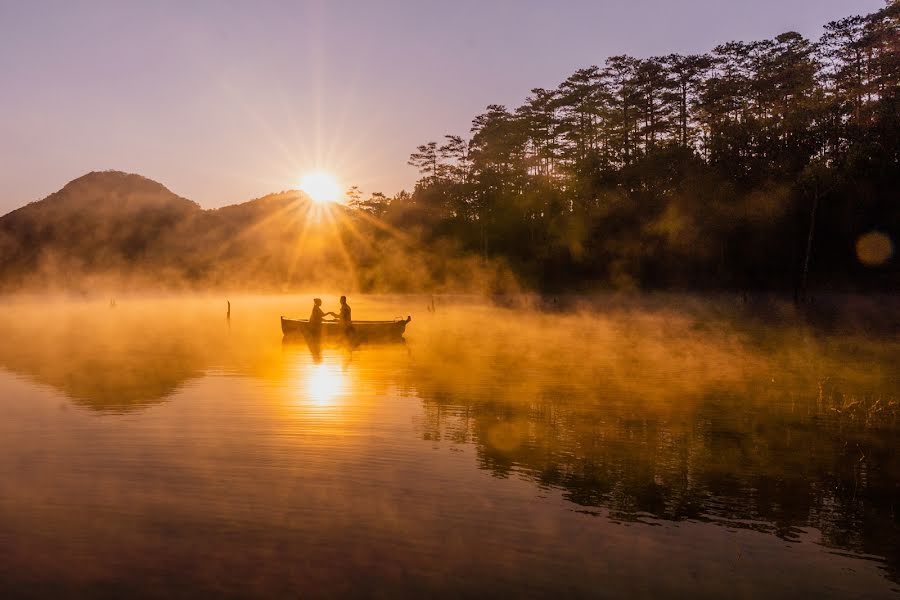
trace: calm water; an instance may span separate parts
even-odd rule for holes
[[[226,323],[224,299],[176,299],[51,303],[3,301],[0,328],[0,596],[310,597],[361,596],[774,597],[897,597],[900,583],[899,341],[890,338],[736,319],[726,305],[684,299],[628,309],[624,303],[551,314],[440,300],[433,314],[423,298],[351,298],[355,318],[386,318],[412,313],[406,344],[322,349],[282,342],[278,314],[307,314],[307,297],[232,298],[232,319]]]

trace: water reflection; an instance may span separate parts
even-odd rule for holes
[[[331,406],[344,391],[346,375],[335,365],[318,363],[307,367],[304,374],[303,381],[307,394],[313,403],[319,406]]]
[[[851,333],[827,335],[805,328],[751,326],[721,316],[697,319],[688,309],[551,315],[470,305],[419,318],[407,333],[408,345],[322,348],[283,342],[277,320],[286,298],[259,299],[227,328],[202,302],[119,303],[114,316],[90,306],[66,306],[53,311],[8,310],[0,321],[11,342],[0,343],[0,366],[52,387],[80,405],[103,414],[91,428],[102,431],[124,426],[107,413],[132,412],[132,437],[108,443],[109,455],[80,454],[68,445],[45,479],[21,483],[31,496],[40,496],[53,477],[72,469],[66,460],[78,461],[79,471],[103,479],[114,491],[128,481],[144,453],[164,452],[163,468],[141,468],[142,477],[157,477],[178,494],[159,498],[154,487],[150,504],[179,501],[190,516],[227,508],[240,511],[242,522],[265,521],[262,512],[299,510],[291,503],[307,494],[286,491],[284,472],[307,479],[320,496],[308,518],[326,518],[327,507],[350,505],[399,537],[422,545],[448,522],[460,536],[483,527],[460,509],[472,496],[557,494],[591,524],[579,520],[579,528],[601,527],[600,523],[708,524],[730,536],[734,530],[765,534],[764,552],[799,561],[799,550],[782,551],[785,543],[809,546],[810,542],[877,562],[895,582],[900,579],[899,460],[894,449],[900,428],[896,360],[900,343]],[[240,482],[242,461],[252,459],[245,490],[257,509],[203,504],[223,476]],[[493,522],[525,527],[515,509],[483,499]],[[32,417],[9,395],[0,404],[11,427]],[[533,517],[559,528],[560,507],[544,506]],[[35,444],[23,436],[7,436],[5,457]],[[692,538],[675,536],[673,543],[695,558],[703,554]],[[39,313],[45,314],[43,339],[28,338]],[[395,495],[430,500],[399,510]],[[138,411],[179,394],[185,392],[162,411]],[[88,487],[66,490],[72,502],[95,492]],[[466,484],[472,472],[490,473],[496,479]],[[371,496],[374,508],[357,506],[348,497]],[[585,551],[576,541],[552,538],[576,552]],[[633,529],[629,535],[647,541],[655,534]],[[110,457],[138,454],[120,467]],[[319,531],[321,549],[337,541]],[[281,494],[256,496],[260,486]],[[437,512],[437,493],[449,503]],[[7,519],[0,512],[0,538]],[[75,435],[63,426],[58,436]]]
[[[900,460],[895,450],[900,424],[896,371],[890,366],[898,349],[896,342],[881,343],[850,335],[818,339],[812,331],[745,331],[715,327],[709,333],[697,332],[695,324],[673,322],[670,316],[641,315],[618,323],[578,321],[554,324],[560,335],[546,335],[537,340],[510,330],[461,344],[452,334],[435,339],[411,376],[425,408],[419,429],[424,440],[476,446],[478,466],[499,478],[520,477],[544,489],[561,489],[566,499],[616,521],[638,522],[649,517],[674,521],[693,520],[769,532],[786,541],[798,541],[811,526],[820,532],[823,545],[883,558],[895,582],[899,573]],[[464,378],[434,367],[438,364],[451,364],[454,357]]]
[[[0,328],[4,338],[0,346],[0,367],[57,389],[76,404],[101,412],[119,413],[137,410],[162,401],[174,394],[188,382],[202,376],[207,365],[207,346],[218,341],[194,335],[196,326],[182,311],[173,313],[160,320],[160,311],[146,308],[135,311],[128,308],[104,309],[100,303],[65,303],[47,306],[15,305],[7,306],[0,317]]]

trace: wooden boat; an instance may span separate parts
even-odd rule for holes
[[[318,333],[311,331],[308,319],[289,319],[282,316],[281,321],[282,332],[286,336],[301,336],[305,338],[330,338],[334,339],[345,338],[356,341],[398,340],[402,338],[407,325],[411,320],[410,315],[405,319],[398,319],[391,321],[353,321],[349,332],[339,321],[323,321],[321,329]]]

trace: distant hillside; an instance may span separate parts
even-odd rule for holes
[[[437,252],[414,247],[343,206],[334,205],[324,212],[299,191],[288,191],[213,210],[203,210],[199,205],[140,175],[111,171],[89,173],[73,181],[54,194],[0,217],[0,291],[71,291],[87,293],[122,290],[219,288],[257,290],[287,290],[326,285],[348,290],[364,289],[421,290],[433,284],[462,283],[466,287],[481,275],[474,259],[451,264]]]
[[[179,287],[216,283],[217,271],[226,266],[223,262],[245,262],[259,266],[260,258],[272,251],[274,219],[288,204],[307,205],[309,201],[298,192],[283,193],[216,210],[204,210],[197,204],[175,194],[159,183],[135,174],[107,171],[89,173],[69,183],[57,192],[40,201],[29,204],[0,218],[0,284],[4,289],[29,288],[77,288],[109,285],[141,288],[150,286]],[[228,267],[237,276],[246,275],[245,268],[233,264]]]
[[[50,259],[63,261],[61,265],[77,261],[87,268],[103,268],[117,265],[123,260],[133,260],[151,249],[161,234],[202,212],[198,205],[174,194],[160,184],[136,175],[114,172],[94,172],[74,180],[57,192],[38,202],[31,203],[0,218],[0,268],[5,275],[31,273],[40,268]]]

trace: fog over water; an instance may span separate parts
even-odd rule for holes
[[[354,319],[384,319],[412,315],[403,344],[315,347],[282,338],[278,316],[308,316],[312,295],[231,297],[231,315],[226,319],[226,298],[186,296],[39,300],[23,297],[3,298],[0,322],[0,481],[0,588],[18,595],[194,596],[212,593],[232,596],[441,595],[693,596],[698,597],[893,596],[900,590],[898,440],[900,408],[896,298],[856,299],[839,319],[820,301],[820,314],[802,318],[785,302],[671,295],[572,297],[538,303],[517,297],[503,298],[506,307],[465,296],[350,296]],[[337,297],[322,293],[325,310],[337,310]]]

